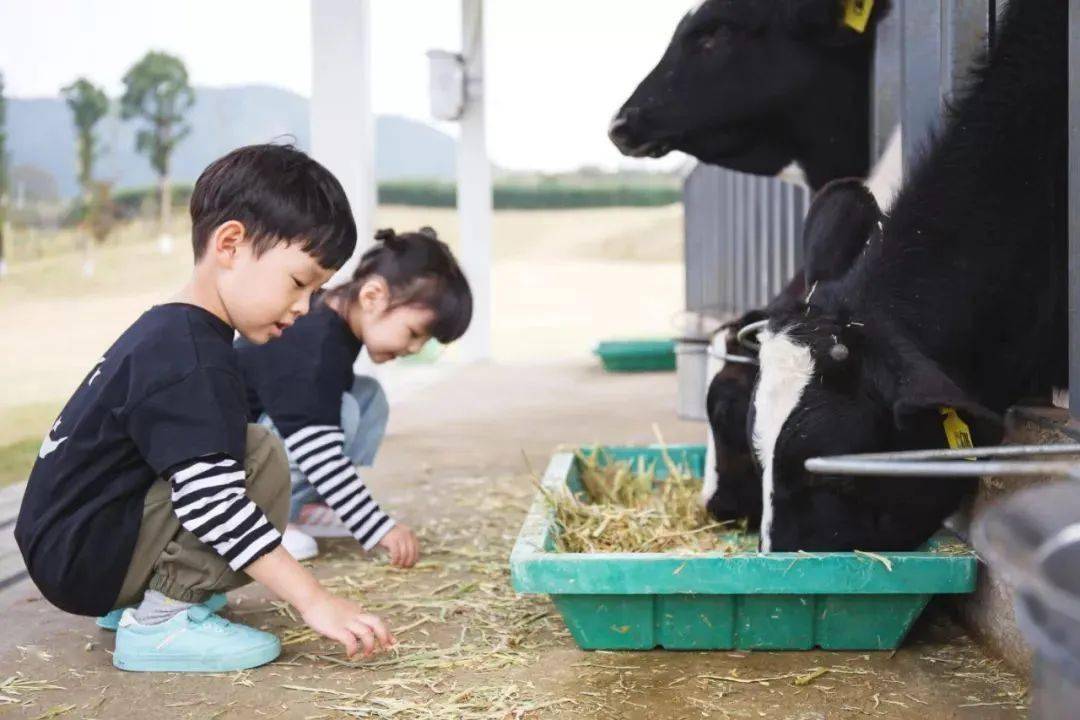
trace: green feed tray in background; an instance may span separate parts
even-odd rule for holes
[[[518,593],[549,594],[579,646],[585,649],[684,649],[805,650],[817,647],[833,650],[880,650],[897,648],[933,594],[970,593],[975,587],[976,560],[972,552],[944,531],[920,551],[869,555],[846,552],[824,553],[607,553],[573,554],[553,552],[555,529],[553,511],[539,492],[510,555],[512,582]],[[555,454],[542,481],[548,491],[568,484],[573,491],[582,490],[578,464],[572,452]],[[688,445],[667,448],[676,463],[684,463],[697,475],[703,472],[705,446]],[[643,456],[650,462],[661,456],[657,448],[608,447],[606,451],[620,461]],[[659,478],[667,474],[663,461],[655,464]]]
[[[636,340],[614,340],[600,342],[593,352],[599,356],[605,370],[613,372],[671,371],[675,369],[675,342],[670,339],[640,339]]]
[[[405,356],[396,361],[404,365],[428,365],[433,364],[439,360],[446,348],[442,343],[432,337],[424,345],[418,353]]]

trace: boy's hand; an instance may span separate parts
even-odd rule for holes
[[[362,646],[363,650],[362,656],[366,658],[381,650],[387,649],[397,643],[396,639],[379,617],[369,613],[365,613],[362,606],[324,591],[310,606],[302,611],[302,616],[306,624],[319,633],[344,645],[348,658],[355,656]]]
[[[379,617],[365,612],[360,605],[333,595],[323,588],[312,574],[291,556],[283,546],[278,545],[273,550],[250,563],[244,570],[250,577],[263,584],[281,598],[299,610],[306,624],[319,633],[343,644],[349,657],[355,656],[362,646],[364,658],[379,650],[388,648],[398,642]]]
[[[419,542],[412,530],[406,526],[397,523],[381,540],[378,545],[389,553],[391,563],[394,567],[405,568],[412,568],[419,559]]]

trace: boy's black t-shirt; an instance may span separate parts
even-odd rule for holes
[[[14,533],[33,580],[47,599],[61,609],[77,614],[100,615],[112,609],[124,580],[140,528],[146,491],[173,466],[207,455],[222,453],[244,464],[247,416],[243,385],[232,346],[233,329],[208,311],[186,303],[169,303],[149,309],[114,343],[77,388],[44,440],[29,479]]]
[[[353,367],[362,346],[342,317],[318,298],[309,313],[301,317],[279,338],[262,345],[255,345],[242,338],[236,341],[236,348],[247,392],[250,421],[255,422],[264,411],[273,421],[280,434],[285,438],[300,430],[313,425],[336,426],[340,424],[341,394],[350,390],[354,381]]]

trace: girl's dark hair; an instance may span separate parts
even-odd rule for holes
[[[471,321],[473,300],[469,284],[448,246],[438,239],[436,231],[429,227],[422,227],[418,231],[398,234],[392,229],[381,229],[374,234],[376,244],[363,254],[351,279],[347,283],[327,291],[326,298],[341,298],[350,304],[355,301],[361,285],[373,276],[381,276],[390,288],[390,308],[408,305],[420,305],[433,310],[435,317],[429,330],[432,337],[445,344],[460,338],[466,331]]]

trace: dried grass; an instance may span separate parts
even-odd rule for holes
[[[421,531],[425,560],[409,571],[398,570],[383,562],[358,562],[355,553],[327,557],[320,561],[345,571],[322,580],[335,594],[362,601],[366,608],[392,620],[400,644],[389,652],[366,659],[345,657],[332,645],[301,625],[281,633],[283,645],[302,651],[295,657],[321,669],[315,677],[324,677],[339,669],[367,676],[359,684],[354,675],[344,687],[310,682],[310,671],[280,687],[307,696],[318,708],[359,718],[407,720],[486,720],[541,717],[575,701],[538,692],[530,683],[508,679],[538,660],[538,651],[565,637],[567,632],[551,621],[555,613],[547,598],[516,596],[510,585],[506,558],[513,538],[512,525],[506,521],[519,515],[521,508],[514,500],[488,498],[493,514],[484,516],[487,527],[430,528]],[[292,621],[287,605],[272,610]]]
[[[556,538],[556,551],[572,553],[649,552],[673,552],[683,554],[714,552],[730,553],[756,550],[756,538],[747,535],[736,527],[736,522],[713,522],[699,500],[702,484],[685,465],[677,464],[664,448],[661,457],[667,476],[660,479],[656,462],[650,463],[639,457],[636,462],[616,460],[600,447],[588,452],[578,451],[575,455],[584,492],[576,493],[560,487],[557,492],[543,491],[554,510],[559,531]]]
[[[50,690],[64,690],[65,688],[45,680],[39,680],[27,678],[21,672],[0,680],[0,706],[25,702],[29,694]]]

